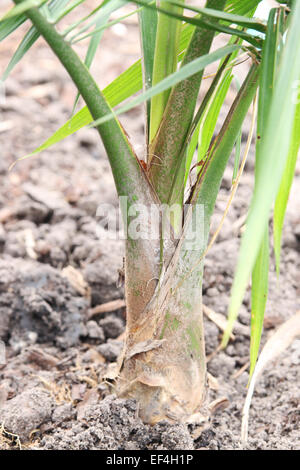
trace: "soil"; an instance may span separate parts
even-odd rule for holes
[[[11,75],[6,84],[6,99],[1,105],[0,137],[1,143],[0,178],[0,339],[6,343],[6,365],[0,365],[0,449],[32,448],[37,449],[240,449],[241,413],[247,389],[249,352],[250,295],[247,291],[240,313],[234,339],[224,351],[216,352],[221,336],[219,328],[205,316],[206,343],[209,373],[213,376],[209,401],[225,396],[227,407],[219,407],[205,425],[160,423],[153,428],[140,422],[136,402],[117,398],[111,383],[103,378],[113,368],[122,348],[126,318],[125,307],[96,314],[93,308],[101,304],[123,298],[123,288],[118,286],[118,272],[123,262],[123,241],[99,238],[99,221],[96,216],[97,206],[105,201],[117,207],[118,203],[107,159],[97,135],[92,129],[84,129],[35,158],[21,161],[9,173],[8,168],[15,159],[29,153],[69,118],[76,92],[65,73],[41,39]],[[284,354],[266,368],[255,390],[250,413],[248,449],[299,449],[299,386],[300,340],[295,340]],[[225,316],[228,304],[240,238],[253,184],[253,154],[252,150],[238,191],[219,237],[207,256],[203,290],[204,305]],[[276,327],[299,310],[300,219],[299,208],[300,170],[298,166],[287,211],[283,240],[281,273],[278,281],[271,257],[270,290],[264,324],[263,345]],[[123,26],[107,30],[92,71],[102,88],[138,58],[137,23],[130,17]],[[143,108],[129,111],[122,119],[134,145],[143,156]],[[225,174],[212,225],[214,231],[225,207],[231,183],[232,171],[230,165]],[[18,31],[8,40],[0,44],[0,73],[4,69],[20,38]],[[1,10],[5,10],[11,2],[2,2]],[[88,10],[90,2],[85,2],[84,8]]]

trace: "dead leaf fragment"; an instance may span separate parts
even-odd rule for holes
[[[206,316],[214,323],[218,326],[220,330],[225,331],[227,326],[227,319],[223,314],[215,312],[210,308],[203,304],[203,311]],[[238,322],[236,322],[234,326],[234,332],[241,335],[246,337],[250,337],[250,331],[248,327]],[[231,333],[230,338],[232,340],[236,339],[235,338],[234,334]]]
[[[27,355],[27,359],[31,362],[32,362],[44,369],[49,369],[55,367],[59,364],[59,360],[55,357],[45,352],[40,349],[33,347],[29,349],[28,350]]]
[[[227,397],[222,397],[215,400],[208,405],[208,409],[210,410],[211,414],[215,414],[217,411],[222,410],[223,410],[229,406],[229,401]]]
[[[81,272],[70,265],[68,266],[62,270],[61,275],[66,278],[67,278],[70,283],[75,290],[84,297],[90,298],[90,288],[87,283],[84,279],[82,274]]]
[[[84,397],[87,388],[87,384],[85,383],[82,383],[78,384],[74,384],[72,385],[71,394],[72,399],[74,402],[77,401],[82,401]]]
[[[29,258],[33,259],[37,259],[37,255],[35,251],[35,241],[33,233],[31,229],[26,229],[23,231],[24,241],[26,252]]]
[[[119,375],[120,369],[120,365],[116,362],[109,364],[103,378],[104,381],[114,381]]]
[[[125,300],[121,299],[117,299],[97,306],[89,310],[88,318],[91,318],[96,315],[100,314],[114,311],[125,307],[126,305]]]
[[[98,400],[98,393],[96,389],[89,389],[85,394],[82,401],[78,404],[77,409],[77,420],[82,420],[84,417],[85,412],[90,405],[92,405],[97,404]]]
[[[212,375],[213,374],[207,373],[207,379],[209,388],[213,390],[218,391],[220,387],[218,382],[217,378]]]
[[[167,340],[164,339],[160,340],[148,340],[140,342],[135,345],[127,352],[126,356],[126,360],[127,360],[136,355],[142,353],[147,352],[151,350],[159,348],[159,347]]]
[[[225,331],[227,322],[225,316],[221,314],[214,311],[205,305],[203,303],[203,312],[209,319],[210,320],[217,325],[220,330]],[[235,336],[231,333],[230,337],[231,341],[235,339]]]

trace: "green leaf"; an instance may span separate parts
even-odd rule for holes
[[[258,77],[259,65],[254,63],[251,68],[240,89],[231,107],[219,134],[211,147],[209,157],[206,162],[203,171],[199,175],[193,191],[189,199],[190,204],[190,210],[198,209],[199,205],[204,207],[204,218],[202,228],[196,232],[201,234],[201,243],[202,249],[199,251],[192,252],[192,261],[189,266],[188,273],[184,276],[184,280],[189,277],[192,272],[199,270],[204,257],[208,239],[211,216],[212,216],[219,191],[223,175],[234,145],[250,106],[254,98],[258,84]],[[192,218],[186,217],[187,224],[192,223]]]
[[[78,26],[89,19],[91,20],[84,25],[83,27],[67,40],[71,43],[75,43],[80,41],[88,37],[96,35],[112,25],[136,13],[135,11],[129,13],[116,20],[109,23],[100,20],[106,18],[108,13],[111,13],[123,7],[124,5],[124,0],[110,0],[103,3],[97,7],[85,17],[81,18],[77,21],[69,26],[63,33],[65,37]],[[82,34],[94,25],[97,27],[91,32],[84,35]]]
[[[79,42],[98,33],[99,32],[104,30],[114,25],[119,23],[125,19],[129,17],[138,13],[142,10],[142,7],[135,10],[125,14],[121,16],[115,20],[113,20],[101,26],[96,28],[92,31],[85,34],[81,34],[89,28],[92,23],[94,23],[94,20],[90,22],[91,23],[85,26],[77,33],[72,36],[69,40],[72,44],[78,43]],[[64,31],[65,36],[66,35],[76,27],[78,23],[82,22],[80,21],[72,25]],[[117,8],[116,9],[120,9],[120,6]],[[123,0],[121,0],[122,4]]]
[[[258,74],[259,68],[258,64],[253,64],[247,76],[242,85],[222,127],[219,134],[214,141],[211,147],[208,159],[206,161],[205,166],[202,172],[198,177],[198,181],[195,188],[193,198],[197,198],[197,204],[204,204],[204,226],[209,228],[209,221],[214,209],[215,203],[219,190],[224,172],[229,158],[244,121],[245,117],[254,98],[258,84]],[[205,235],[206,240],[208,236],[208,231]]]
[[[225,12],[227,11],[221,11],[208,8],[198,8],[194,6],[188,5],[184,5],[184,3],[173,0],[164,0],[168,3],[174,5],[183,7],[187,10],[199,13],[205,17],[221,20],[246,28],[251,28],[251,29],[265,33],[266,31],[266,26],[259,20],[257,20],[236,14],[230,13]]]
[[[3,40],[12,33],[27,20],[26,16],[24,14],[20,14],[18,15],[7,19],[0,22],[0,42]]]
[[[217,72],[209,88],[202,101],[200,106],[197,111],[187,137],[183,151],[187,153],[186,158],[185,172],[184,187],[186,186],[187,179],[189,175],[191,165],[194,154],[198,141],[200,127],[205,115],[205,112],[209,105],[217,87],[219,82],[222,78],[224,71],[230,60],[230,56],[227,56],[222,63]],[[176,177],[174,182],[176,185]],[[172,202],[172,195],[170,199]]]
[[[153,200],[154,193],[129,142],[123,129],[117,119],[112,119],[111,122],[97,126],[97,130],[105,147],[113,174],[116,187],[119,196],[127,196],[129,205],[134,204],[134,198],[139,197],[142,202]],[[51,49],[60,61],[78,89],[87,105],[94,120],[109,113],[111,109],[108,103],[87,68],[73,49],[56,30],[54,26],[47,19],[37,8],[32,8],[25,13],[43,37]],[[122,213],[126,221],[128,217],[128,213]],[[13,0],[17,3],[23,0]]]
[[[152,85],[152,79],[153,69],[155,50],[155,43],[157,28],[157,12],[154,10],[150,10],[143,7],[139,12],[139,20],[142,52],[143,68],[144,90],[149,89]],[[150,116],[150,100],[146,104],[146,141],[148,142],[149,138]],[[176,65],[177,63],[177,56],[176,58]]]
[[[52,0],[49,4],[49,19],[53,20],[51,21],[56,21],[58,16],[63,12],[66,6],[69,2],[71,0]]]
[[[237,138],[235,146],[235,155],[233,172],[232,181],[232,185],[234,185],[235,184],[238,172],[239,165],[241,152],[241,151],[242,131],[241,130]]]
[[[280,263],[281,241],[285,214],[290,191],[294,176],[297,158],[300,146],[300,101],[296,107],[293,132],[292,135],[290,147],[285,169],[282,178],[277,196],[275,202],[273,219],[274,247],[277,274],[279,275]]]
[[[261,165],[263,164],[261,152],[261,142],[260,138],[264,131],[268,119],[273,93],[279,49],[278,50],[280,22],[277,9],[272,9],[269,13],[267,34],[262,53],[262,59],[258,108],[256,152],[255,176],[259,176]],[[258,355],[263,325],[264,316],[268,293],[269,253],[269,244],[268,221],[266,222],[264,234],[252,272],[251,303],[251,328],[250,351],[250,379],[253,373]]]
[[[181,14],[158,7],[146,2],[145,0],[133,0],[136,4],[144,6],[147,8],[153,8],[162,13],[166,15],[208,30],[211,30],[215,32],[222,32],[231,35],[235,35],[243,39],[251,44],[256,47],[261,48],[262,44],[262,40],[254,36],[239,29],[233,28],[217,22],[213,22],[201,17],[200,19],[198,14],[193,17],[189,17]]]
[[[203,118],[202,126],[200,126],[198,150],[198,161],[204,160],[211,141],[213,136],[216,125],[220,111],[225,99],[231,83],[232,79],[231,70],[226,72],[226,73],[222,81],[219,86],[215,92],[210,105],[208,109]]]
[[[212,98],[219,83],[223,76],[225,70],[232,57],[236,54],[234,53],[227,56],[222,62],[216,74],[197,111],[191,126],[184,146],[182,151],[186,153],[185,175],[184,182],[184,186],[185,188],[189,174],[192,161],[196,147],[198,142],[200,127],[202,123],[205,116],[205,113],[211,102]],[[174,181],[174,186],[170,200],[171,202],[173,199],[174,190],[176,193],[176,182],[177,178],[175,176]]]
[[[141,90],[143,86],[141,61],[139,60],[121,74],[103,90],[103,94],[108,101],[111,107],[113,107],[119,104],[137,92]],[[44,150],[57,143],[76,132],[83,127],[92,122],[91,116],[86,106],[85,106],[69,120],[41,145],[29,155],[33,155]],[[194,27],[186,24],[182,31],[179,48],[178,60],[182,59],[185,50],[188,44],[194,29]]]
[[[104,96],[112,108],[138,91],[142,88],[142,73],[140,60],[134,64],[122,74],[103,91]],[[87,108],[85,107],[80,111],[71,119],[66,123],[47,140],[30,154],[22,158],[27,158],[46,149],[82,128],[92,122],[91,116]],[[130,109],[140,103],[150,98],[153,91],[150,89],[125,106],[126,110]],[[213,56],[209,55],[212,62],[238,48],[238,46],[232,45],[214,52]],[[172,86],[173,77],[168,77],[167,83],[160,82],[157,86],[159,89],[165,86]],[[206,66],[205,64],[208,57],[204,56],[197,60],[202,60],[202,67]],[[113,115],[109,115],[104,118],[106,121],[112,118]],[[122,107],[117,114],[124,112]],[[195,65],[201,66],[201,61]],[[180,77],[176,76],[177,80],[180,80]],[[194,73],[190,71],[189,73]]]
[[[277,194],[286,165],[290,145],[295,113],[294,86],[300,78],[300,56],[295,45],[300,44],[300,3],[297,2],[291,14],[290,26],[279,64],[271,105],[261,138],[259,170],[256,175],[256,183],[245,230],[242,240],[238,263],[232,289],[229,311],[228,325],[221,345],[226,346],[234,322],[237,316],[240,305],[259,251],[271,208]]]
[[[142,88],[142,70],[140,61],[135,63],[103,90],[103,94],[111,107],[115,106],[137,92]],[[21,159],[29,157],[38,153],[48,148],[74,133],[92,122],[92,118],[87,106],[85,106],[52,135],[52,136],[30,154],[23,157]]]
[[[226,4],[225,11],[236,14],[247,16],[251,13],[251,17],[253,13],[257,8],[257,7],[262,0],[249,0],[245,1],[237,0],[228,0]]]
[[[186,153],[183,151],[188,134],[191,127],[203,76],[204,70],[200,71],[191,75],[174,86],[169,97],[162,121],[158,131],[150,147],[149,177],[162,203],[170,203],[171,198],[174,203],[183,204],[185,171],[185,161]],[[203,56],[207,55],[210,51],[215,34],[214,28],[195,28],[180,67],[182,68]],[[223,9],[225,4],[226,0],[207,0],[207,6],[217,9]]]
[[[235,155],[233,172],[232,179],[232,185],[236,184],[235,183],[238,172],[240,159],[241,153],[242,133],[242,130],[241,130],[238,135],[235,145]],[[240,83],[237,77],[235,76],[234,75],[234,80],[237,90],[241,89],[240,88]]]
[[[161,81],[150,89],[133,99],[114,112],[92,123],[93,126],[101,124],[111,119],[115,116],[125,112],[140,104],[159,93],[169,88],[202,70],[208,65],[231,53],[241,47],[236,45],[230,45],[219,49],[211,53],[202,56],[183,66],[178,70]]]
[[[69,4],[67,3],[66,7],[64,8],[61,4],[61,8],[59,10],[58,17],[57,15],[56,22],[58,22],[72,11],[78,6],[82,4],[85,0],[75,0]],[[79,23],[83,20],[81,19],[80,18]],[[64,33],[65,35],[65,32]]]
[[[39,37],[40,35],[34,26],[30,26],[32,27],[28,30],[11,59],[1,78],[1,81],[5,81],[13,69],[20,61],[26,53],[29,50]],[[59,2],[53,1],[48,5],[44,3],[41,7],[41,11],[48,19],[53,11],[53,14],[59,7]],[[17,18],[13,17],[7,21],[14,21],[22,23],[23,14],[17,16]],[[26,19],[26,16],[23,17]]]
[[[112,0],[103,6],[100,12],[96,16],[95,21],[95,25],[96,29],[106,24],[109,18],[110,14],[123,5],[123,0]],[[104,28],[93,35],[90,40],[84,63],[89,70],[90,69],[98,47],[102,38],[104,32]],[[80,95],[78,92],[73,106],[72,116],[75,111]]]
[[[10,10],[0,19],[0,23],[3,21],[26,12],[28,10],[34,7],[38,7],[40,6],[48,0],[24,0],[23,2],[15,6]]]
[[[93,35],[90,41],[84,63],[88,67],[86,68],[90,68],[92,64],[94,58],[98,47],[104,32],[105,31],[101,31],[94,35]],[[100,19],[96,22],[96,27],[100,25],[100,24],[104,24],[107,20],[109,16],[109,12],[108,14]]]
[[[256,144],[257,148],[256,155],[256,173],[258,172],[261,159],[260,152],[260,141],[262,132],[267,121],[273,94],[274,85],[277,61],[279,36],[278,22],[274,23],[277,15],[277,9],[272,9],[270,12],[268,22],[268,30],[264,44],[262,54],[262,63],[260,81],[260,86],[258,106],[257,127],[257,132],[258,138]]]
[[[145,88],[147,89],[152,86],[152,78],[154,58],[155,46],[155,42],[157,26],[157,13],[153,11],[142,8],[139,13],[139,17],[141,36],[141,40],[143,55],[144,70],[145,80]]]
[[[181,23],[178,19],[166,15],[158,12],[158,18],[156,40],[154,60],[153,68],[152,85],[154,86],[171,74],[176,70],[177,64],[177,59],[178,45]],[[155,136],[160,125],[161,120],[163,116],[171,89],[169,88],[154,96],[151,101],[150,122],[149,143],[151,143]],[[182,12],[182,7],[178,8],[179,7],[171,5],[166,0],[162,0],[160,4],[162,8],[170,13],[181,14]]]
[[[186,166],[185,173],[184,186],[186,186],[187,181],[189,174],[191,170],[191,166],[193,158],[198,142],[200,127],[202,120],[203,119],[200,119],[194,130],[186,151],[187,152],[186,159]]]
[[[52,0],[49,4],[48,14],[46,15],[49,21],[56,23],[70,12],[70,4],[69,6],[70,0]],[[79,2],[82,3],[82,0]]]
[[[2,82],[6,80],[13,69],[20,61],[40,36],[40,34],[33,25],[25,35],[11,59],[8,65],[1,78]],[[59,1],[53,1],[49,4],[49,8],[45,5],[43,5],[43,12],[47,18],[52,20],[54,23],[58,21],[58,16],[62,17],[66,12],[66,10],[63,14],[64,7],[70,0],[63,0]],[[26,16],[22,14],[18,17],[11,18],[7,21],[13,22],[16,21],[17,25],[16,27],[20,26],[26,19]],[[9,35],[12,31],[10,26],[10,30]],[[0,41],[1,39],[1,32],[0,33]],[[1,25],[0,30],[1,31]]]
[[[199,107],[194,119],[187,138],[186,143],[184,147],[184,151],[187,151],[186,164],[185,176],[184,183],[184,187],[185,187],[190,170],[191,165],[193,156],[198,142],[200,127],[202,124],[205,117],[205,114],[212,100],[212,98],[216,93],[215,91],[221,79],[224,81],[224,71],[229,67],[231,71],[230,63],[236,58],[238,51],[236,51],[223,59],[220,63],[219,69],[215,75],[213,80]],[[236,38],[232,38],[228,44],[236,44]]]
[[[13,69],[19,62],[25,54],[31,47],[36,41],[39,37],[40,35],[34,26],[33,25],[25,35],[13,56],[10,61],[1,78],[2,81],[5,81]]]
[[[267,226],[262,241],[255,263],[252,274],[251,301],[251,329],[250,352],[250,367],[249,378],[250,380],[254,370],[258,355],[263,325],[264,316],[268,293],[269,256],[269,241],[268,224]]]
[[[263,322],[268,293],[269,255],[269,243],[268,222],[267,222],[259,250],[252,273],[251,304],[251,329],[250,352],[250,371],[249,375],[251,379],[258,356],[263,326]],[[282,10],[272,9],[270,12],[268,22],[268,30],[262,53],[262,66],[260,80],[260,88],[258,110],[258,114],[257,131],[258,137],[262,135],[267,121],[271,105],[276,74],[276,70],[280,52],[279,44],[281,39],[280,32],[282,21]],[[260,169],[262,164],[261,145],[260,139],[258,138],[256,142],[256,158],[255,175],[259,175]]]

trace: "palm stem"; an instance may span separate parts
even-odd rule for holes
[[[158,133],[150,148],[151,165],[150,174],[151,179],[161,201],[165,203],[169,202],[171,192],[175,176],[184,180],[185,166],[181,165],[182,171],[180,176],[177,171],[178,165],[178,158],[185,155],[181,153],[190,125],[192,121],[201,82],[203,75],[203,70],[176,85],[170,95]],[[201,28],[196,28],[193,35],[182,63],[184,65],[209,52],[214,35],[214,31]],[[222,10],[227,2],[224,0],[207,0],[206,7]],[[182,203],[182,190],[173,201]]]

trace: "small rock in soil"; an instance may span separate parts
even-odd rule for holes
[[[108,342],[101,345],[96,349],[104,356],[107,361],[112,362],[116,362],[122,351],[123,346],[123,342],[122,341],[110,340],[109,338]]]
[[[122,268],[123,262],[123,245],[122,240],[97,240],[97,251],[98,255],[96,260],[89,263],[85,266],[83,273],[85,280],[91,286],[92,302],[92,307],[121,297],[124,289],[116,287],[118,276],[118,269]],[[91,253],[90,256],[92,258]]]
[[[50,420],[54,405],[54,400],[48,391],[38,388],[27,390],[6,402],[0,410],[0,422],[4,423],[5,429],[10,432],[19,436],[21,440],[25,441],[29,439],[31,432],[39,428],[44,423]]]
[[[108,315],[105,319],[101,319],[99,323],[103,330],[107,338],[116,338],[121,335],[121,334],[124,330],[124,325],[123,321],[119,318],[113,315]]]
[[[96,339],[100,341],[100,342],[104,342],[105,340],[105,338],[103,330],[96,322],[97,321],[90,320],[92,321],[88,321],[86,325],[88,337],[92,339]]]
[[[50,219],[52,211],[44,205],[38,202],[36,202],[26,198],[23,198],[18,205],[15,210],[15,216],[20,219],[24,219],[29,220],[38,224],[44,223]]]

